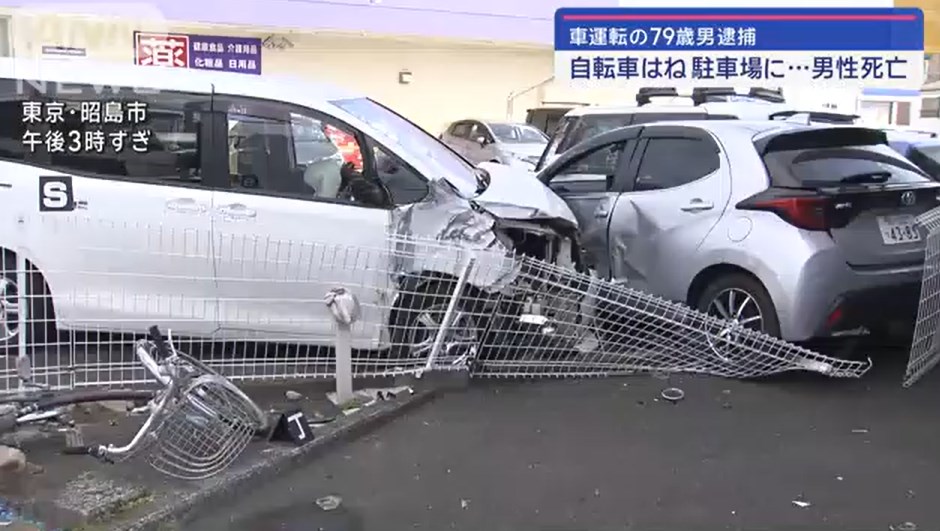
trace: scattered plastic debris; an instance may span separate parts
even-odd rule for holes
[[[685,398],[684,392],[682,389],[674,387],[664,389],[661,393],[661,397],[666,400],[673,403],[680,401]]]
[[[836,476],[835,480],[836,479],[838,481],[842,481],[844,480],[843,476]]]
[[[340,506],[342,502],[342,498],[338,496],[334,495],[329,495],[316,499],[315,503],[324,511],[331,511],[336,509]]]
[[[905,522],[897,525],[893,525],[888,528],[892,531],[917,531],[918,528],[916,524],[912,522]]]
[[[460,500],[460,505],[462,509],[467,509],[469,506],[469,500],[463,499]]]
[[[304,397],[303,396],[302,394],[296,391],[290,390],[285,391],[285,396],[287,400],[296,401],[300,400]]]
[[[851,433],[856,434],[866,434],[870,431],[866,428],[857,428],[851,430]]]
[[[813,505],[809,502],[802,500],[793,500],[792,503],[796,506],[802,508],[807,508]]]

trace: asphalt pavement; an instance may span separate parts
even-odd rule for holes
[[[648,376],[610,379],[475,382],[468,390],[445,395],[355,442],[337,448],[315,461],[183,528],[204,531],[327,531],[433,529],[498,530],[755,529],[777,528],[886,530],[911,523],[919,530],[940,528],[940,370],[908,389],[901,388],[904,352],[877,355],[875,368],[862,380],[834,380],[812,374],[793,374],[755,382],[675,375],[667,381]],[[686,398],[674,404],[659,397],[667,386],[681,387]],[[315,501],[330,494],[343,500],[335,510],[322,510]]]

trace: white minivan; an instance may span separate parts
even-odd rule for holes
[[[144,331],[151,323],[169,327],[179,336],[328,344],[333,339],[333,322],[323,296],[334,287],[348,287],[359,298],[364,312],[353,338],[356,348],[384,348],[397,340],[387,325],[394,322],[401,340],[418,348],[446,306],[447,298],[421,298],[422,290],[453,284],[458,272],[455,260],[437,260],[417,252],[410,261],[393,251],[403,241],[435,241],[453,248],[509,255],[520,251],[553,261],[562,248],[566,264],[577,260],[577,223],[567,205],[535,179],[503,181],[471,165],[430,134],[384,106],[362,95],[296,80],[158,67],[99,65],[83,62],[2,60],[0,64],[0,103],[4,117],[0,130],[0,250],[3,256],[0,296],[0,349],[16,344],[19,333],[17,296],[16,253],[22,253],[39,279],[30,295],[30,320],[49,319],[58,330]],[[504,288],[505,280],[476,275],[469,281],[473,289],[490,292]],[[24,330],[32,338],[38,323]]]

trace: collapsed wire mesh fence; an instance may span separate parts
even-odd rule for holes
[[[599,376],[632,374],[640,372],[689,372],[736,378],[750,378],[797,370],[812,371],[834,377],[859,377],[868,370],[871,362],[843,360],[823,355],[731,322],[709,316],[684,305],[537,260],[523,258],[511,291],[500,295],[497,299],[478,293],[464,293],[459,307],[466,310],[467,326],[486,330],[474,363],[474,374],[478,376]],[[471,322],[476,315],[484,321]]]
[[[396,236],[379,237],[373,246],[276,239],[247,232],[214,233],[193,229],[64,217],[40,220],[35,228],[46,248],[56,249],[34,267],[7,252],[0,277],[7,280],[3,322],[15,329],[0,345],[8,354],[0,362],[0,391],[16,386],[17,353],[27,353],[35,381],[56,388],[144,383],[150,378],[136,360],[132,347],[153,323],[172,331],[175,345],[231,379],[250,380],[334,377],[335,321],[323,299],[329,291],[340,286],[357,295],[362,315],[351,327],[353,375],[359,377],[415,373],[430,369],[471,369],[476,376],[557,376],[630,374],[640,371],[686,371],[732,377],[752,377],[793,370],[810,370],[833,376],[860,376],[869,364],[831,358],[631,289],[544,262],[438,241]],[[27,310],[14,306],[24,300]]]
[[[921,288],[913,339],[903,381],[905,387],[910,387],[940,362],[940,208],[935,208],[923,214],[916,219],[917,224],[927,231]]]

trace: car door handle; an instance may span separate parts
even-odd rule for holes
[[[610,206],[612,201],[609,197],[600,203],[595,209],[593,215],[596,218],[605,218],[609,215],[610,211]]]
[[[189,198],[176,198],[178,199],[169,200],[164,204],[167,210],[180,213],[204,213],[208,208],[206,204],[198,203],[195,199]]]
[[[216,210],[226,218],[243,219],[254,218],[256,215],[256,211],[249,209],[246,205],[236,203],[228,205],[221,206]]]
[[[709,202],[706,202],[700,199],[692,199],[689,203],[682,207],[680,207],[682,211],[689,212],[698,212],[710,210],[714,208],[713,204]]]

